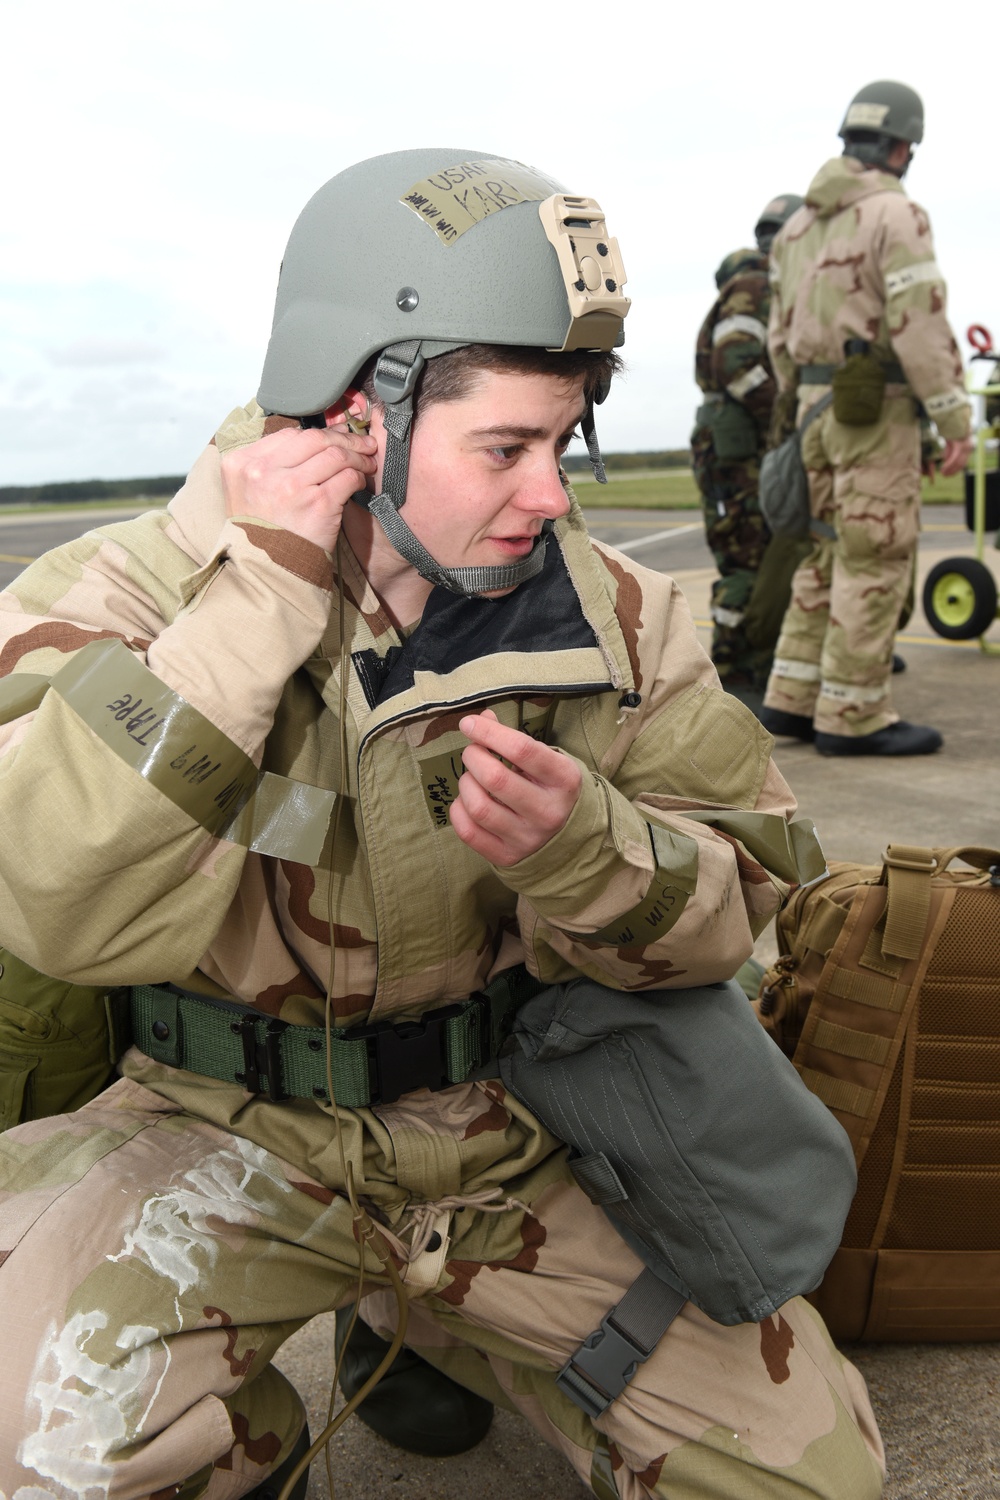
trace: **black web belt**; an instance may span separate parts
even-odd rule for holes
[[[230,1083],[273,1100],[303,1097],[328,1102],[325,1028],[288,1023],[242,1004],[203,996],[171,985],[132,987],[129,1000],[131,1042],[156,1061]],[[498,1055],[519,1005],[545,987],[520,966],[496,977],[485,989],[466,1000],[429,1011],[414,1019],[331,1030],[330,1067],[337,1104],[352,1108],[389,1103],[423,1086],[436,1091],[461,1082]]]

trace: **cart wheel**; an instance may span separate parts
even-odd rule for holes
[[[946,639],[959,640],[972,639],[983,635],[997,614],[997,585],[990,570],[978,560],[957,557],[941,560],[928,574],[923,591],[923,610],[934,631]]]

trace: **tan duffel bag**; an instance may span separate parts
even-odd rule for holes
[[[851,1137],[859,1173],[858,1188],[839,1248],[818,1290],[809,1296],[840,1340],[945,1341],[1000,1339],[1000,850],[974,847],[943,849],[890,845],[881,867],[832,862],[829,875],[797,891],[776,921],[780,958],[764,975],[755,1007],[760,1020],[792,1059],[807,1086],[826,1103]],[[956,859],[973,868],[949,868]]]

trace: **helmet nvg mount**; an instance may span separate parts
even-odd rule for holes
[[[850,103],[838,133],[845,142],[843,154],[854,157],[866,164],[888,170],[888,157],[897,142],[902,141],[914,146],[922,142],[924,130],[924,113],[921,97],[908,85],[893,80],[882,80],[870,84],[859,90]],[[906,170],[905,164],[896,174],[902,177]]]
[[[414,387],[426,360],[471,343],[522,345],[554,351],[609,350],[623,343],[623,322],[631,302],[621,291],[626,278],[617,242],[607,232],[602,210],[592,198],[572,196],[554,179],[517,161],[455,149],[420,149],[393,153],[356,163],[325,184],[306,205],[293,228],[280,272],[273,323],[257,399],[266,412],[298,416],[307,425],[324,425],[323,414],[355,380],[367,362],[378,355],[373,384],[384,409],[386,436],[381,495],[355,495],[378,520],[391,543],[425,578],[459,593],[477,594],[510,587],[539,572],[544,560],[544,535],[527,558],[503,567],[444,568],[429,555],[399,514],[405,500]],[[604,478],[590,407],[582,426],[596,475]]]
[[[774,238],[787,220],[803,204],[804,199],[796,194],[786,193],[773,198],[763,209],[755,227],[755,238],[758,249],[765,254],[769,254]]]

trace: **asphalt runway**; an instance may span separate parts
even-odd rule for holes
[[[595,508],[586,510],[588,525],[596,538],[621,549],[645,566],[676,575],[712,567],[699,511],[612,510]],[[5,515],[0,511],[0,587],[6,587],[27,564],[42,553],[109,521],[126,519],[141,512],[109,508],[102,511]],[[924,508],[924,526],[920,547],[972,554],[972,537],[965,527],[962,507],[944,505]]]

